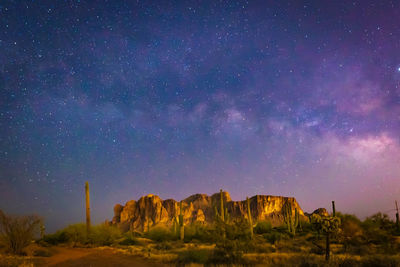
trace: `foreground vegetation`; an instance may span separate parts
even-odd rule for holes
[[[145,233],[133,232],[122,233],[117,226],[105,224],[90,227],[90,232],[85,224],[74,224],[56,232],[39,238],[40,222],[36,217],[10,217],[1,213],[0,230],[0,252],[19,254],[29,254],[34,257],[51,257],[55,246],[90,248],[96,249],[106,246],[121,254],[130,255],[138,255],[156,262],[183,265],[193,263],[208,265],[218,264],[292,266],[400,266],[400,232],[398,226],[384,214],[379,213],[367,218],[363,221],[352,215],[337,213],[333,216],[311,216],[311,222],[285,219],[285,224],[274,228],[269,221],[258,222],[253,228],[248,220],[230,221],[228,214],[219,213],[212,225],[194,224],[184,226],[184,233],[175,227],[156,226],[149,229]],[[0,256],[0,266],[19,266],[12,257]],[[27,247],[36,235],[36,246],[30,253],[26,253]],[[326,262],[327,244],[330,248],[327,255],[331,258]]]
[[[88,236],[85,224],[72,225],[51,235],[47,235],[38,242],[44,246],[49,246],[62,244],[72,246],[112,246],[122,252],[140,255],[157,261],[182,264],[194,263],[207,264],[233,264],[252,265],[262,263],[267,265],[296,266],[318,266],[327,264],[331,266],[400,266],[400,240],[399,233],[394,222],[385,215],[379,213],[362,221],[352,215],[336,213],[336,217],[340,219],[340,224],[337,232],[333,233],[330,238],[331,256],[329,263],[325,261],[325,253],[326,239],[321,229],[310,223],[304,222],[297,229],[296,233],[289,232],[287,226],[274,227],[268,222],[258,222],[253,229],[253,237],[251,237],[250,229],[246,220],[231,222],[220,221],[210,226],[196,224],[185,226],[184,240],[180,241],[180,232],[161,226],[157,226],[142,234],[134,232],[121,233],[117,227],[103,224],[92,228]]]

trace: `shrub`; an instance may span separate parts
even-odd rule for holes
[[[269,233],[267,233],[263,234],[264,239],[270,243],[273,244],[275,244],[281,240],[286,239],[289,237],[287,233],[282,233],[274,229]]]
[[[205,264],[208,262],[210,251],[208,250],[202,249],[204,250],[198,249],[200,250],[187,250],[181,251],[178,255],[177,263],[180,264],[185,264],[194,263]]]
[[[210,264],[243,264],[245,263],[243,257],[243,251],[238,240],[233,241],[231,240],[224,241],[226,242],[216,244],[216,246],[210,256],[207,263]]]
[[[271,232],[272,228],[272,226],[270,222],[265,221],[261,221],[259,222],[258,222],[254,229],[254,232],[257,234],[263,234]]]
[[[239,240],[243,241],[251,239],[250,238],[250,233],[248,221],[244,219],[233,222],[234,223],[229,224],[226,224],[226,238],[232,240]]]
[[[0,241],[5,245],[6,249],[15,254],[22,254],[24,248],[30,244],[33,239],[35,234],[38,232],[41,221],[37,216],[12,216],[6,215],[0,211]]]
[[[395,267],[400,265],[400,260],[397,258],[380,255],[374,255],[372,256],[367,256],[362,258],[361,261],[361,266],[366,267]]]
[[[43,237],[43,241],[51,245],[56,245],[61,243],[65,243],[68,241],[68,237],[66,233],[67,232],[61,231],[57,231],[56,233],[52,234],[48,234]]]
[[[89,242],[86,230],[86,225],[84,224],[74,224],[68,226],[59,233],[59,235],[63,236],[66,238],[66,242],[70,243],[74,246],[78,244],[87,244]]]
[[[69,243],[75,246],[79,244],[83,244],[106,245],[110,245],[114,243],[118,239],[122,238],[122,234],[120,230],[116,227],[103,224],[91,227],[91,230],[89,236],[87,235],[86,228],[86,224],[74,224],[68,226],[65,228],[56,232],[56,233],[44,236],[43,241],[44,241],[52,245],[63,243]]]
[[[209,242],[213,242],[215,238],[212,232],[214,230],[211,228],[197,223],[186,226],[185,227],[184,232],[185,230],[185,239],[184,237],[185,242],[189,242],[193,240],[196,240],[207,243]]]
[[[104,224],[103,224],[93,227],[92,228],[89,237],[89,242],[96,245],[110,245],[116,241],[118,239],[122,237],[121,231],[116,227],[115,226],[111,226]]]
[[[44,249],[38,249],[33,252],[33,256],[44,257],[51,257],[52,255],[53,254],[49,252],[51,251]]]
[[[170,242],[166,241],[158,243],[155,245],[155,249],[160,250],[171,250],[173,248]]]
[[[128,238],[124,238],[123,240],[119,242],[120,245],[127,246],[137,245],[138,243],[139,242],[135,239]]]
[[[353,215],[349,215],[345,214],[343,215],[339,213],[339,217],[341,218],[341,230],[339,236],[339,238],[342,242],[344,246],[344,251],[346,251],[350,248],[354,247],[358,248],[362,246],[363,240],[363,231],[361,227],[361,223],[359,219]]]
[[[176,239],[176,237],[170,230],[163,226],[157,226],[153,228],[148,232],[146,234],[147,237],[154,241],[159,242],[174,240]]]
[[[269,253],[274,252],[276,251],[275,247],[268,243],[258,241],[254,239],[247,242],[243,242],[241,245],[243,252],[248,253]]]

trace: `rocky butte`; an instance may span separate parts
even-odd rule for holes
[[[119,204],[115,205],[112,223],[119,226],[122,230],[143,231],[156,225],[173,226],[177,221],[180,211],[180,207],[179,202],[172,199],[162,200],[159,196],[150,194],[137,200],[130,200],[123,206]],[[266,220],[271,222],[274,225],[279,225],[284,222],[283,205],[290,205],[293,213],[297,209],[301,219],[308,220],[295,198],[291,197],[287,197],[266,195],[256,195],[250,198],[250,206],[253,223]],[[182,211],[185,225],[193,223],[210,224],[213,222],[216,211],[220,209],[220,193],[216,193],[211,196],[204,194],[197,194],[190,196],[182,201]],[[247,205],[245,200],[241,201],[232,201],[228,192],[222,192],[224,203],[231,220],[238,220],[242,218],[247,218]]]

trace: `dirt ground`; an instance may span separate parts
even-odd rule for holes
[[[116,252],[111,249],[103,249],[79,248],[75,248],[55,247],[54,255],[50,257],[44,259],[41,266],[57,266],[61,267],[78,266],[91,266],[96,267],[119,266],[123,267],[126,266],[141,267],[164,266],[159,263],[150,262],[138,256],[126,255]]]
[[[123,267],[127,266],[134,267],[143,267],[166,266],[160,263],[152,262],[139,256],[129,255],[123,254],[110,248],[80,248],[58,247],[50,247],[51,257],[31,257],[23,259],[19,259],[17,264],[13,263],[13,264],[2,262],[0,260],[0,266],[14,266],[33,267],[39,266],[58,267],[87,266],[98,267],[119,266]]]

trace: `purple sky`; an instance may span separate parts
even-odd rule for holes
[[[169,5],[151,1],[2,1],[0,9],[0,209],[16,214],[37,213],[45,217],[48,229],[52,230],[84,219],[84,181],[90,181],[94,222],[112,218],[112,206],[150,193],[179,200],[195,193],[213,194],[223,187],[237,201],[256,194],[295,196],[304,210],[310,212],[319,207],[330,208],[331,199],[336,201],[337,210],[363,217],[381,211],[393,215],[394,201],[400,199],[400,6],[398,1],[366,1],[169,1]]]

